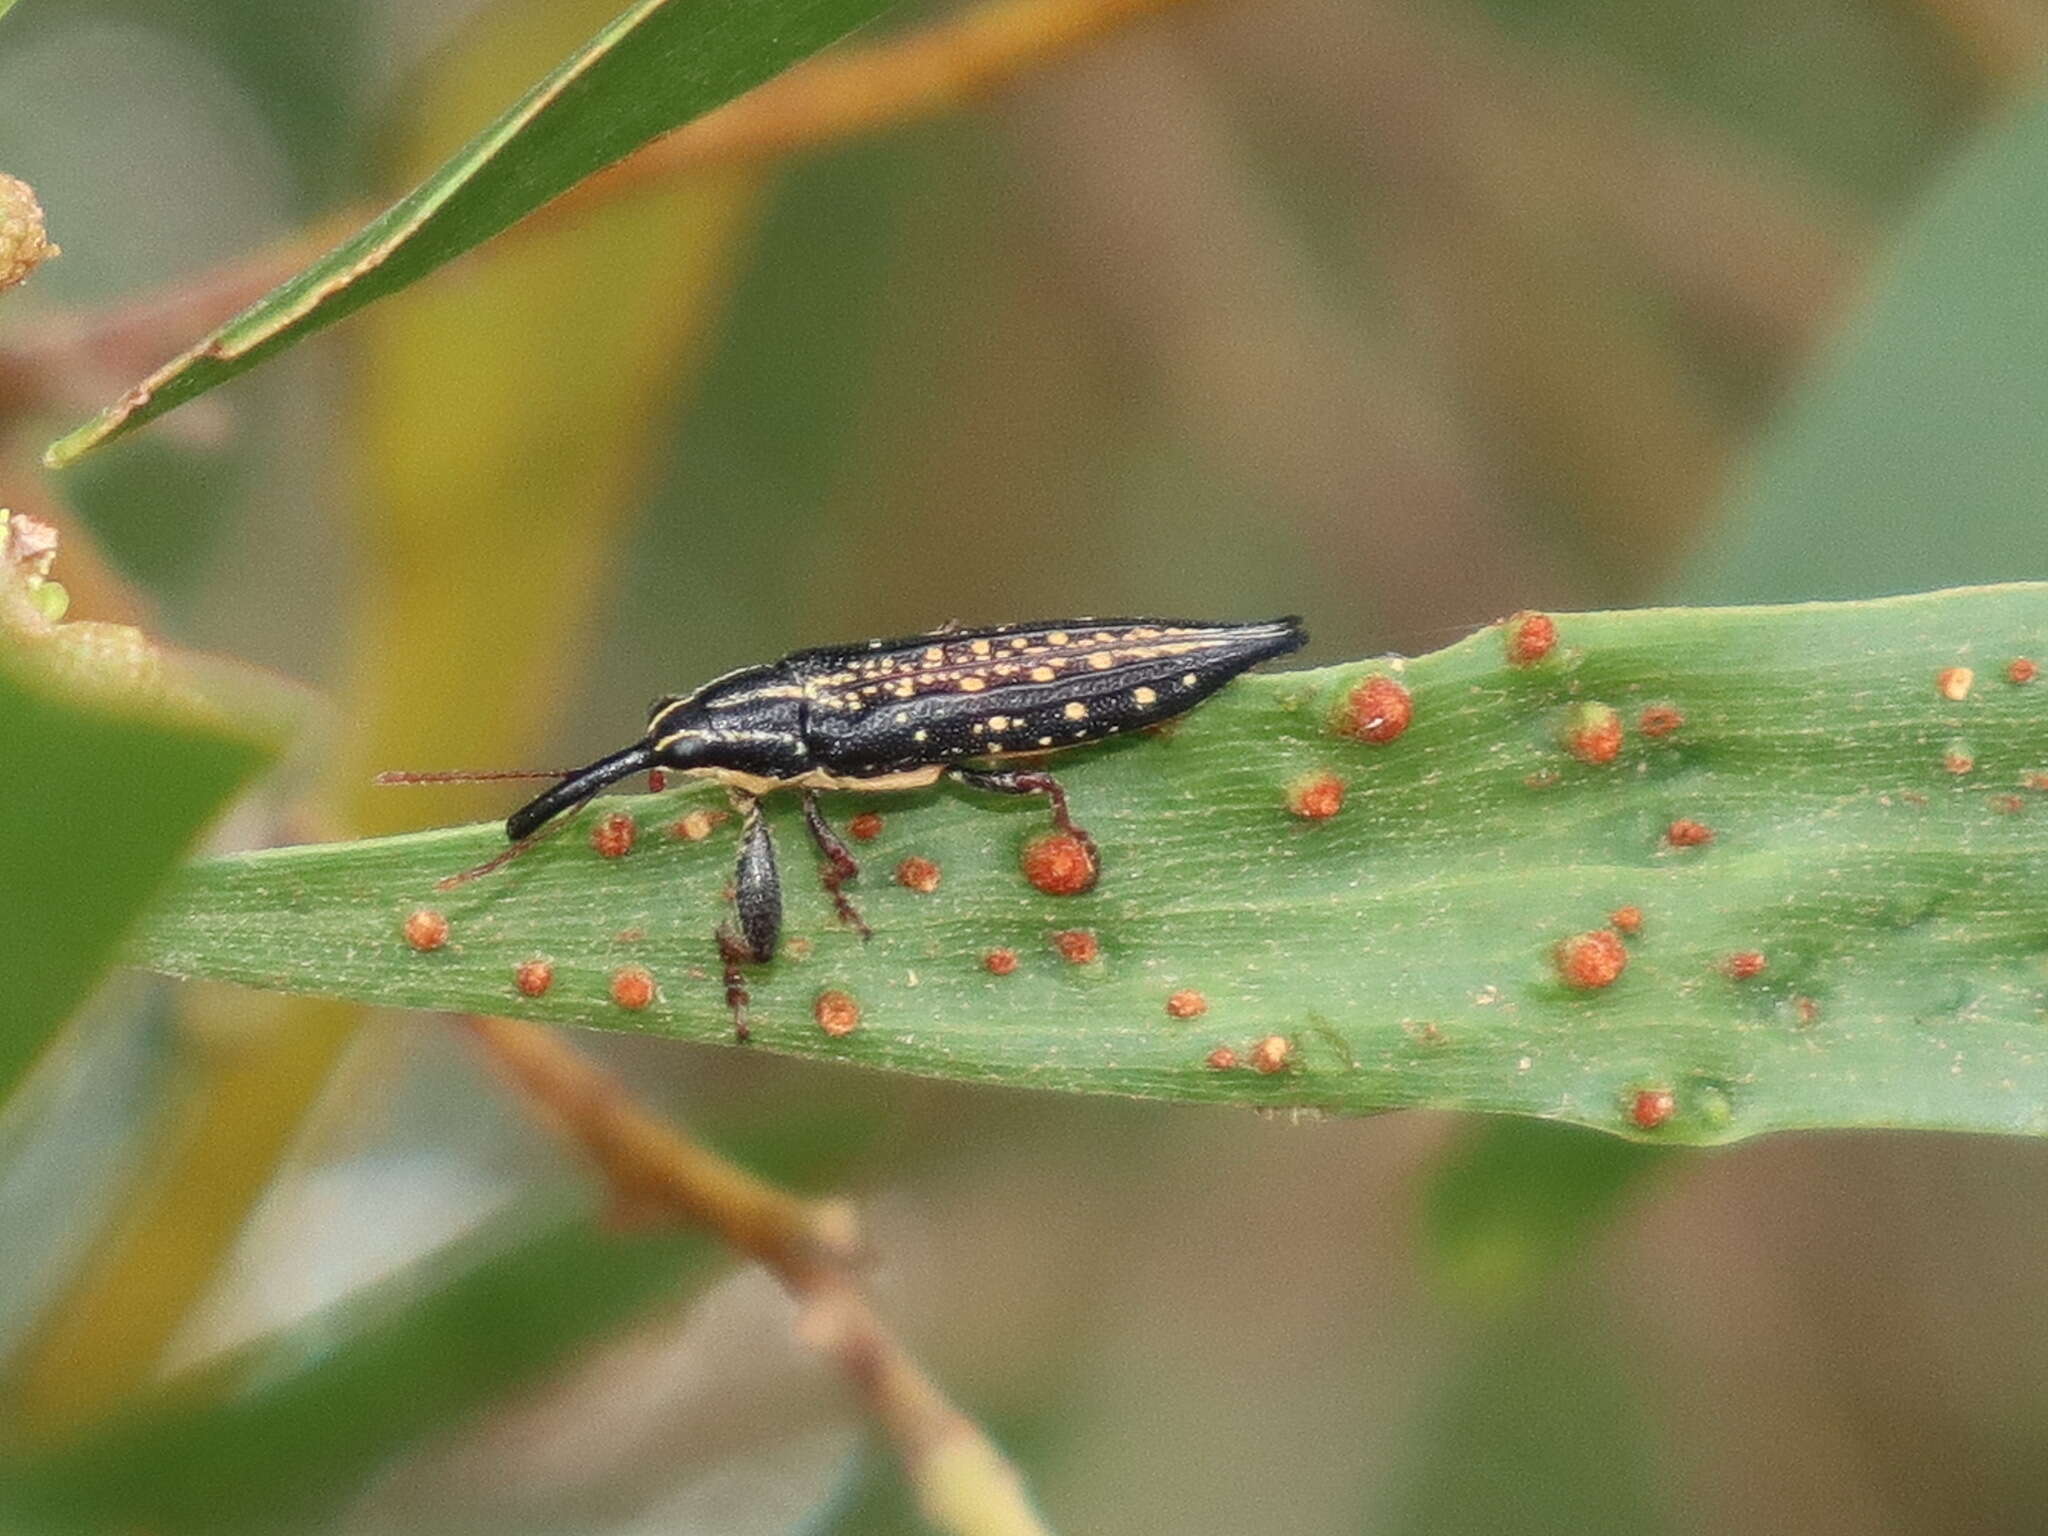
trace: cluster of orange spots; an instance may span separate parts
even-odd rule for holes
[[[1974,671],[1966,667],[1948,667],[1939,671],[1936,678],[1936,690],[1944,698],[1953,702],[1959,702],[1967,698],[1974,684]]]
[[[1570,936],[1557,944],[1554,955],[1557,973],[1565,984],[1578,990],[1597,990],[1612,985],[1627,967],[1627,955],[1621,937],[1613,929],[1603,928]]]
[[[1056,932],[1052,937],[1053,946],[1065,961],[1078,965],[1095,963],[1100,957],[1100,942],[1091,930],[1075,929]]]
[[[1293,1043],[1284,1036],[1270,1035],[1260,1039],[1253,1045],[1250,1056],[1250,1065],[1259,1073],[1270,1075],[1282,1072],[1291,1065],[1293,1054]]]
[[[2024,656],[2012,658],[2004,671],[2008,681],[2015,685],[2024,685],[2033,682],[2039,674],[2039,665],[2033,660]]]
[[[613,812],[602,817],[593,825],[590,835],[590,843],[599,855],[606,858],[618,858],[630,851],[636,839],[637,827],[632,815],[622,812]]]
[[[406,942],[416,951],[426,952],[440,949],[447,941],[449,934],[449,922],[441,912],[429,908],[419,908],[409,913],[403,921],[402,930]]]
[[[848,832],[856,840],[862,842],[871,842],[879,836],[884,826],[884,817],[875,811],[866,811],[856,815],[848,822]]]
[[[1961,744],[1950,745],[1943,755],[1942,764],[1946,771],[1957,776],[1967,775],[1975,769],[1975,755],[1969,748]]]
[[[1182,989],[1174,992],[1166,999],[1165,1010],[1171,1018],[1185,1020],[1200,1017],[1208,1011],[1208,1001],[1202,992],[1192,989]]]
[[[1022,873],[1032,886],[1048,895],[1067,896],[1085,893],[1095,886],[1099,873],[1095,856],[1087,843],[1073,834],[1055,831],[1031,839],[1021,848],[1019,862]]]
[[[1343,698],[1331,720],[1331,728],[1338,734],[1371,744],[1388,744],[1405,732],[1413,718],[1413,699],[1408,689],[1392,678],[1381,674],[1373,674],[1354,685]]]
[[[1685,718],[1681,711],[1670,705],[1656,705],[1645,708],[1639,715],[1638,728],[1645,737],[1658,738],[1674,733],[1685,724]]]
[[[1000,947],[990,950],[982,957],[982,966],[990,975],[1003,976],[1011,974],[1018,968],[1019,956],[1015,950],[1007,947]]]
[[[819,993],[813,1002],[813,1015],[820,1029],[830,1037],[841,1038],[851,1034],[858,1028],[861,1018],[860,1006],[852,996],[843,990],[829,989]]]
[[[1225,1071],[1236,1069],[1240,1062],[1235,1050],[1227,1045],[1218,1045],[1205,1057],[1205,1065],[1212,1070]]]
[[[1624,735],[1623,723],[1618,712],[1605,703],[1583,702],[1573,706],[1567,713],[1561,735],[1562,746],[1575,758],[1590,765],[1603,765],[1613,762],[1620,753]]]
[[[941,870],[937,863],[923,856],[913,855],[902,859],[894,873],[895,882],[906,888],[922,894],[929,894],[935,891],[941,883]]]
[[[1722,970],[1730,979],[1739,981],[1751,979],[1762,974],[1767,968],[1767,958],[1759,951],[1747,950],[1730,953],[1722,962]]]
[[[540,997],[550,990],[553,980],[553,964],[546,959],[536,957],[520,963],[514,972],[514,986],[521,995],[531,998]]]
[[[1530,666],[1540,661],[1552,651],[1557,641],[1557,631],[1554,619],[1540,612],[1522,611],[1505,620],[1504,641],[1507,660],[1513,666]]]
[[[1343,806],[1346,789],[1345,781],[1334,773],[1325,770],[1306,774],[1289,783],[1286,793],[1287,809],[1297,817],[1314,822],[1334,817]]]
[[[1674,1093],[1669,1088],[1651,1088],[1640,1090],[1634,1094],[1628,1116],[1636,1126],[1644,1130],[1658,1129],[1670,1120],[1675,1112],[1676,1102]]]
[[[621,1008],[631,1011],[644,1010],[655,1000],[657,988],[654,976],[646,967],[638,965],[626,965],[613,972],[609,981],[608,990],[612,1001]]]
[[[709,837],[716,828],[730,817],[727,811],[698,808],[690,810],[670,825],[669,832],[672,837],[686,841],[701,841]]]
[[[1639,932],[1645,919],[1642,909],[1635,905],[1626,905],[1615,910],[1609,914],[1609,923],[1623,935],[1633,935]]]
[[[1712,841],[1715,835],[1712,828],[1694,819],[1680,818],[1670,823],[1665,832],[1665,840],[1671,847],[1682,848],[1702,846]]]

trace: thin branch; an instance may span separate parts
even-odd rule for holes
[[[861,1252],[851,1211],[843,1203],[809,1203],[754,1177],[638,1107],[624,1087],[548,1030],[503,1018],[473,1017],[464,1021],[497,1068],[541,1120],[588,1155],[621,1211],[637,1220],[671,1219],[705,1228],[773,1273],[799,1306],[799,1333],[839,1365],[889,1435],[929,1523],[950,1536],[1047,1536],[1019,1474],[977,1424],[948,1399],[876,1316],[857,1280]]]
[[[550,228],[622,198],[653,192],[687,173],[713,166],[754,164],[942,114],[1026,79],[1037,70],[1136,19],[1172,8],[1185,0],[993,0],[903,38],[807,60],[582,182],[513,228],[515,232]],[[92,316],[55,316],[14,333],[0,350],[0,421],[33,408],[71,409],[102,398],[154,364],[193,334],[213,329],[331,249],[377,211],[366,204],[318,221],[311,228]]]

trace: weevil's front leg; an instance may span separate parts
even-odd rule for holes
[[[842,886],[859,875],[859,865],[824,816],[812,791],[806,789],[802,794],[802,807],[806,825],[825,862],[821,875],[822,884],[833,901],[840,919],[857,930],[864,940],[871,937],[872,930],[842,891]]]
[[[1097,846],[1091,836],[1071,818],[1064,789],[1051,774],[1040,770],[980,770],[953,766],[947,773],[957,781],[970,787],[992,792],[1016,795],[1044,794],[1050,802],[1054,824],[1058,830],[1076,839],[1086,850],[1091,862],[1099,867],[1100,861]]]
[[[751,1037],[746,1013],[750,998],[741,966],[769,962],[777,952],[782,916],[782,899],[772,836],[761,815],[757,798],[736,795],[733,800],[742,820],[741,843],[734,880],[738,925],[721,924],[716,931],[728,1006],[732,1014],[736,1039],[743,1044]]]

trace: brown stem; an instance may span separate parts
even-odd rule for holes
[[[928,1521],[951,1536],[1042,1536],[1046,1529],[1034,1511],[1020,1475],[973,1420],[954,1405],[878,1319],[857,1281],[861,1251],[850,1210],[842,1204],[806,1202],[731,1164],[636,1105],[624,1087],[548,1030],[500,1017],[473,1017],[464,1021],[497,1068],[539,1118],[588,1156],[622,1212],[637,1220],[670,1219],[702,1227],[771,1271],[799,1306],[802,1336],[836,1362],[889,1435]]]
[[[909,36],[804,62],[585,180],[514,228],[541,229],[625,197],[656,190],[681,174],[713,165],[755,163],[944,113],[1021,80],[1037,69],[1140,17],[1171,8],[1184,0],[992,0]],[[313,261],[375,214],[366,204],[321,220],[310,229],[92,316],[61,316],[18,330],[0,350],[0,421],[34,408],[68,409],[99,400],[154,364],[194,332],[211,330]]]

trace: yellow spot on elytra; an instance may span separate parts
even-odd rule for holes
[[[1107,670],[1115,664],[1113,656],[1104,652],[1095,652],[1088,657],[1090,667],[1097,670]]]
[[[942,663],[944,659],[944,652],[942,648],[937,646],[927,647],[924,656],[925,661],[929,664],[936,665]]]
[[[1051,666],[1041,664],[1032,668],[1030,675],[1031,679],[1038,682],[1048,682],[1054,680],[1056,674]]]
[[[988,718],[988,727],[991,732],[999,733],[1006,730],[1012,722],[1006,715],[995,715]]]
[[[921,728],[914,732],[914,741],[922,742],[928,739],[928,730]]]
[[[1053,737],[1046,735],[1038,738],[1038,746],[1051,746],[1053,743]]]
[[[1066,704],[1063,709],[1063,715],[1070,720],[1081,720],[1087,718],[1088,710],[1086,705],[1077,701],[1073,701]]]
[[[992,647],[989,641],[985,639],[971,641],[970,648],[973,654],[980,657],[985,657],[990,655]]]
[[[1011,648],[1017,650],[1025,650],[1028,646],[1028,642],[1026,638],[1019,636],[1011,639],[1010,644]]]
[[[968,675],[960,678],[957,686],[961,691],[970,693],[982,691],[987,685],[987,679],[978,675]]]
[[[908,723],[909,717],[908,711],[898,710],[895,714],[895,720],[897,724]]]
[[[896,696],[904,698],[912,697],[915,691],[914,683],[908,679],[891,685],[891,690]]]
[[[1049,644],[1056,647],[1063,647],[1069,644],[1071,638],[1067,632],[1062,630],[1057,630],[1052,632],[1046,637]]]
[[[1149,687],[1142,686],[1133,690],[1133,701],[1137,704],[1143,706],[1149,706],[1157,701],[1158,696],[1155,690]]]
[[[1198,675],[1192,671],[1183,675],[1182,682],[1184,686],[1194,686],[1198,680]]]

